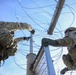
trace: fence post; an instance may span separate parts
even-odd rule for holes
[[[47,47],[44,47],[44,51],[46,56],[47,65],[48,71],[48,75],[56,75],[55,70],[53,64],[53,63],[49,49],[48,45]]]
[[[30,67],[34,60],[35,60],[36,54],[32,53],[31,53],[26,56],[27,58],[27,74],[25,75],[35,75],[35,73],[34,72],[30,70]]]
[[[30,53],[26,56],[27,60],[27,74],[25,75],[34,75],[36,74],[32,71],[30,69],[31,64],[34,62],[36,55],[37,54],[33,53],[33,35],[34,34],[30,33]]]

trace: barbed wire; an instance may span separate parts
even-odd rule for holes
[[[33,18],[29,15],[27,11],[25,11],[25,9],[32,10],[32,9],[35,10],[35,9],[41,9],[43,11],[43,13],[47,13],[49,16],[52,15],[51,13],[48,12],[46,10],[44,10],[44,8],[47,8],[51,6],[57,5],[55,3],[54,5],[45,5],[45,6],[40,6],[36,3],[34,1],[32,1],[34,4],[36,4],[37,7],[32,7],[31,8],[29,7],[28,8],[24,6],[20,3],[20,1],[18,1],[19,5],[20,5],[22,10],[25,12],[25,13],[37,25],[43,29],[40,32],[43,32],[46,33],[48,28],[46,28],[46,27],[42,26],[33,19],[36,19],[38,22],[39,20],[36,19],[36,18]],[[72,21],[71,22],[70,25],[68,25],[68,27],[72,26],[75,20],[75,13],[74,13],[74,10],[73,7],[70,6],[70,5],[76,4],[76,3],[71,3],[69,6],[68,4],[65,4],[64,8],[63,9],[65,9],[67,6],[70,11],[70,12],[63,12],[61,14],[67,14],[67,13],[71,13],[73,17],[72,17]],[[61,29],[61,24],[59,23],[60,29],[56,27],[55,29],[57,30],[54,33],[61,34],[61,36],[60,37],[63,37],[63,33],[62,32],[64,32],[65,29]],[[54,60],[55,63],[57,63],[61,56],[63,52],[63,48],[61,49],[59,53],[54,56],[54,58],[57,58],[56,60]],[[34,46],[34,48],[38,48],[39,49],[40,46],[39,44],[34,43],[35,46]],[[32,14],[31,15],[37,14],[42,12],[36,12]],[[26,44],[22,44],[22,45],[27,46],[29,47],[29,45]],[[48,25],[41,21],[40,21],[42,24]],[[36,38],[37,36],[40,36],[40,35],[35,35],[34,37]],[[22,50],[23,52],[19,52],[24,55],[23,53],[24,51]],[[21,68],[16,62],[15,63]],[[40,29],[35,29],[39,31]],[[52,50],[55,51],[59,49],[56,49],[56,50]],[[57,0],[54,1],[57,2]],[[55,35],[55,37],[58,37]],[[72,73],[69,74],[72,75]],[[43,36],[44,34],[42,34]],[[27,53],[25,52],[25,53]],[[55,8],[55,7],[54,8]],[[59,22],[59,21],[58,21]],[[43,38],[43,37],[42,37]]]

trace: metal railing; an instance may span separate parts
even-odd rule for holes
[[[40,51],[39,52],[36,57],[36,58],[31,66],[32,66],[32,71],[36,72],[35,73],[35,75],[56,75],[55,72],[52,59],[50,53],[48,45],[47,47],[41,47]]]

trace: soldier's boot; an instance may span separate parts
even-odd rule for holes
[[[72,69],[74,65],[73,63],[74,63],[70,55],[68,53],[67,55],[63,55],[62,59],[63,59],[64,64],[66,65],[68,69]]]
[[[65,73],[66,72],[70,70],[66,67],[60,71],[60,74],[64,75]]]

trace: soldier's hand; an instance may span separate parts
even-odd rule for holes
[[[48,46],[49,44],[49,40],[51,39],[43,38],[42,41],[42,46]]]
[[[12,32],[10,33],[14,35],[14,31],[10,31]]]
[[[23,39],[28,41],[30,38],[31,37],[23,37]]]
[[[33,35],[35,32],[34,28],[32,31],[30,31]]]

